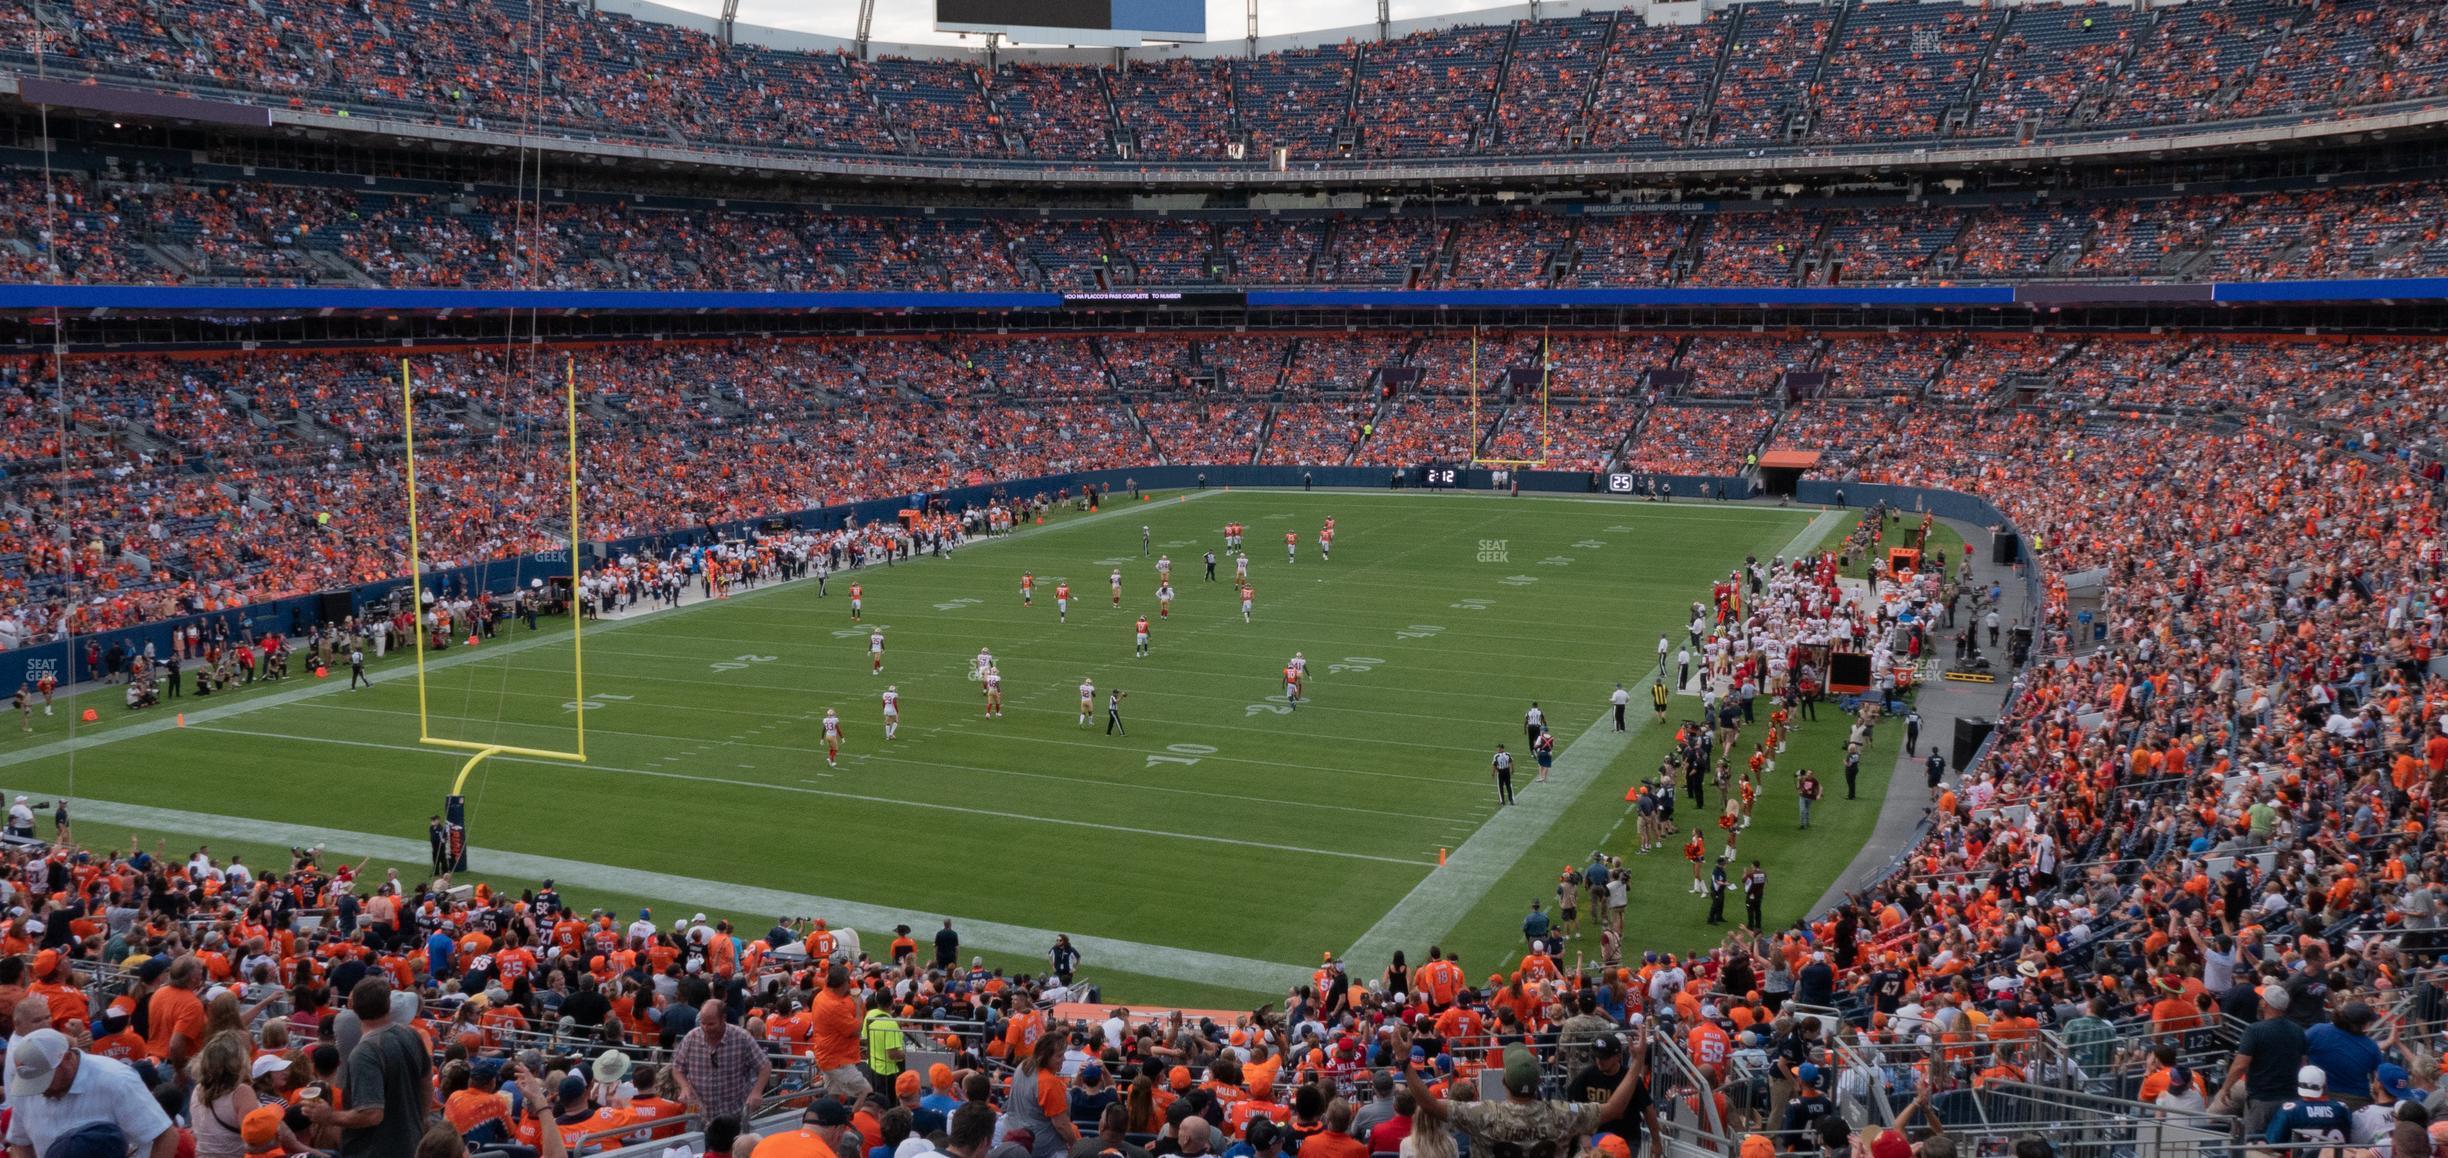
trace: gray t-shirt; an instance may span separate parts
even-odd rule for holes
[[[344,1130],[339,1147],[340,1158],[412,1158],[425,1128],[431,1104],[430,1056],[421,1038],[408,1027],[394,1023],[365,1035],[346,1058],[340,1085],[351,1109],[379,1102],[383,1110],[382,1122],[371,1128]]]

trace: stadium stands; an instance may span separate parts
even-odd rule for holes
[[[1931,15],[1905,0],[1734,4],[1698,25],[1644,25],[1636,14],[1597,13],[1500,26],[1455,24],[1372,45],[1290,49],[1243,60],[1131,60],[1123,69],[1003,60],[990,75],[976,57],[875,59],[719,42],[705,33],[607,12],[564,13],[511,0],[354,6],[328,11],[277,0],[231,14],[194,0],[112,6],[46,28],[47,70],[309,111],[336,109],[477,129],[509,130],[530,123],[552,134],[607,140],[692,143],[749,150],[1102,162],[1223,161],[1235,144],[1256,165],[1279,145],[1298,158],[1438,159],[1476,151],[1525,157],[1809,141],[1830,144],[2067,134],[2273,117],[2304,118],[2436,98],[2448,81],[2434,7],[2419,0],[2359,0],[2308,7],[2285,0],[2199,0],[2145,12],[2105,1],[2000,11],[1968,6]],[[538,92],[515,61],[530,55],[555,62],[553,84]],[[22,28],[0,55],[31,70],[32,29]]]

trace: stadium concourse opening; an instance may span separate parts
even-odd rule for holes
[[[1515,1146],[1581,1154],[2442,1152],[2439,789],[2448,779],[2448,587],[2441,520],[2448,344],[2440,13],[2413,1],[1992,5],[1853,0],[1490,12],[1292,37],[1076,52],[835,42],[634,6],[157,2],[141,14],[15,8],[2,38],[0,280],[0,684],[11,687],[0,984],[14,1006],[10,1127],[31,1152],[198,1152],[843,1154],[1441,1154]],[[497,752],[464,784],[469,830],[435,808],[462,763],[435,736]]]

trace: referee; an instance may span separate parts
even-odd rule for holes
[[[1492,760],[1492,768],[1500,798],[1500,805],[1510,805],[1515,802],[1512,782],[1513,758],[1503,745],[1498,744]]]
[[[1127,731],[1119,712],[1119,703],[1127,694],[1119,689],[1109,690],[1107,708],[1108,725],[1107,734],[1112,735],[1118,732],[1127,737]]]
[[[371,687],[370,679],[366,676],[364,666],[365,657],[362,650],[352,646],[348,656],[351,672],[350,691],[361,685]]]

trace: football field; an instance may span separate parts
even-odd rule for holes
[[[437,736],[562,749],[584,710],[589,764],[495,757],[467,788],[475,876],[518,888],[553,874],[573,904],[729,915],[751,937],[782,913],[857,927],[879,955],[897,918],[924,942],[944,915],[991,961],[1029,969],[1057,931],[1084,945],[1085,971],[1122,999],[1242,1005],[1277,996],[1332,951],[1372,978],[1391,949],[1455,948],[1477,976],[1517,949],[1530,900],[1551,900],[1558,869],[1606,846],[1635,871],[1628,947],[1685,950],[1715,943],[1679,855],[1637,856],[1623,794],[1671,742],[1647,706],[1658,635],[1681,630],[1711,580],[1743,561],[1817,542],[1833,523],[1808,510],[1474,494],[1217,490],[1061,516],[941,558],[835,574],[827,598],[802,581],[586,628],[584,706],[574,698],[567,626],[505,626],[497,640],[432,656],[427,694]],[[7,792],[69,792],[71,759],[84,843],[123,846],[132,827],[181,855],[203,840],[220,852],[317,842],[420,875],[422,834],[464,757],[418,746],[415,681],[395,658],[372,690],[305,678],[136,714],[108,705],[68,751],[65,710],[0,752]],[[1801,916],[1867,838],[1894,753],[1891,729],[1866,759],[1860,803],[1841,799],[1841,714],[1802,728],[1781,768],[1816,766],[1832,787],[1816,829],[1794,832],[1790,783],[1772,784],[1742,850],[1771,868],[1770,922]],[[1521,721],[1533,700],[1548,713],[1559,751],[1552,782],[1537,784]],[[1246,523],[1255,616],[1244,624],[1220,530]],[[999,661],[1006,714],[989,720],[971,667],[982,647]],[[1500,742],[1518,754],[1518,806],[1498,808],[1488,762]],[[1280,670],[1299,651],[1312,674],[1302,703],[1285,703]],[[831,707],[845,722],[843,759],[829,768],[817,721]],[[1155,561],[1169,554],[1178,595],[1169,618],[1157,618]],[[1632,732],[1614,733],[1606,698],[1619,680],[1633,692]],[[903,704],[899,738],[883,739],[879,698],[889,684]],[[1107,734],[1103,691],[1121,688],[1126,734]],[[1315,533],[1329,515],[1337,527],[1332,561],[1319,559]],[[1077,686],[1098,686],[1098,715],[1080,724]],[[1152,620],[1150,655],[1133,656],[1133,621]],[[870,674],[869,631],[886,636],[884,671]],[[1068,622],[1058,620],[1053,591],[1066,578],[1074,591]],[[850,621],[850,582],[865,587],[865,623]],[[1037,576],[1035,606],[1020,601],[1022,572]],[[1218,580],[1205,580],[1200,553],[1218,551]],[[1113,606],[1106,575],[1119,568],[1125,595]]]

